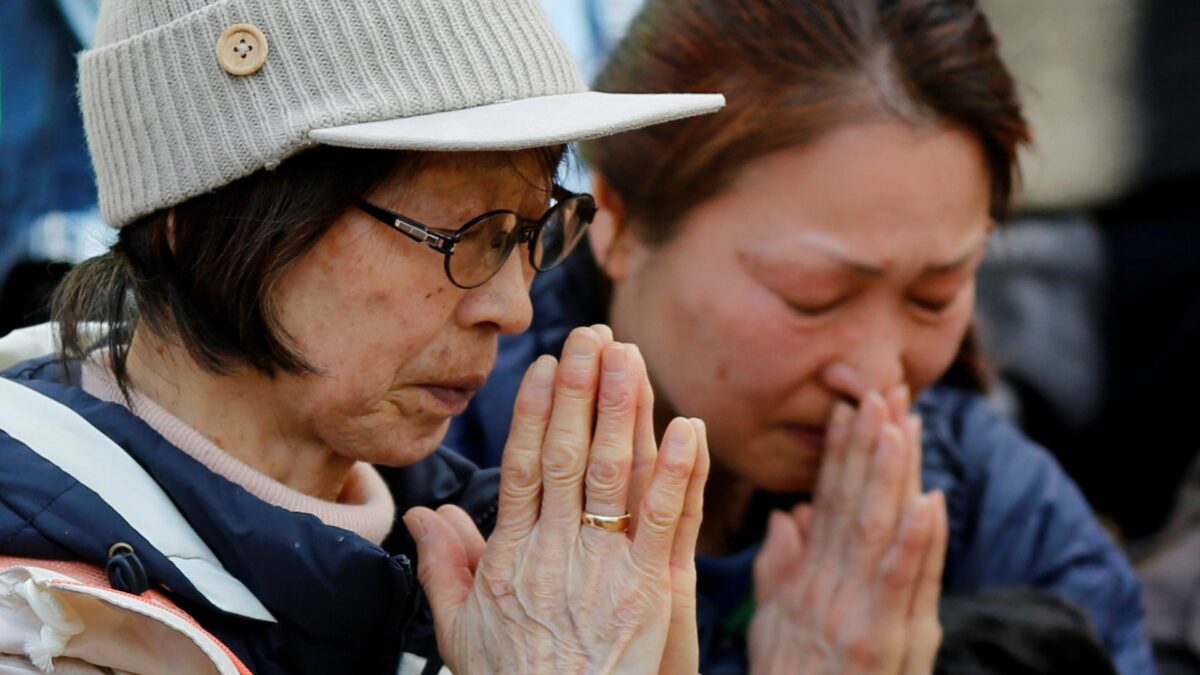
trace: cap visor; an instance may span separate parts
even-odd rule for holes
[[[352,148],[437,151],[516,150],[562,144],[614,134],[656,124],[717,111],[724,106],[724,96],[717,94],[614,94],[595,91],[516,100],[445,112],[315,130],[310,132],[310,138],[322,144]]]

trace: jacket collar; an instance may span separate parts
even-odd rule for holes
[[[259,630],[270,636],[272,659],[296,659],[304,672],[365,672],[393,668],[402,650],[401,630],[415,608],[418,591],[407,556],[393,556],[353,533],[326,525],[311,515],[295,513],[263,502],[170,444],[124,407],[97,399],[66,383],[66,372],[58,365],[46,360],[32,366],[19,367],[8,374],[70,408],[119,445],[151,474],[230,573],[240,580],[278,620],[278,626],[266,624]],[[146,542],[92,493],[91,498],[46,504],[44,509],[59,511],[62,517],[54,520],[40,515],[29,524],[68,522],[71,531],[41,533],[84,561],[103,566],[111,543],[69,533],[120,532],[134,546],[152,582],[171,589],[172,594],[216,620],[210,629],[218,637],[236,643],[248,620],[227,615],[207,601],[169,562]],[[28,479],[0,470],[0,484]]]

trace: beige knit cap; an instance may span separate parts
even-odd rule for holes
[[[428,150],[513,150],[576,141],[713,111],[724,103],[718,95],[636,95],[587,92],[583,79],[536,0],[103,0],[94,46],[80,57],[80,94],[89,146],[96,171],[102,214],[114,228],[267,168],[316,143],[353,147]]]

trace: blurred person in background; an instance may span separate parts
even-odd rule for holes
[[[940,612],[945,631],[943,644],[939,652],[935,675],[1059,675],[1064,674],[1115,675],[1116,671],[1099,639],[1087,614],[1057,594],[1033,589],[1018,588],[990,590],[963,596],[953,594],[943,599]]]
[[[976,272],[992,229],[1005,215],[1026,124],[989,27],[974,2],[666,0],[648,2],[598,78],[597,87],[648,91],[725,89],[731,106],[708,122],[671,124],[648,133],[583,146],[597,173],[598,220],[589,237],[591,255],[538,282],[532,331],[504,341],[495,374],[463,418],[456,421],[448,443],[487,465],[498,463],[507,429],[506,417],[520,374],[538,354],[555,354],[572,327],[610,320],[618,339],[635,341],[645,353],[661,414],[705,415],[715,458],[700,542],[699,611],[704,672],[768,671],[788,656],[765,646],[807,643],[802,616],[821,611],[829,589],[812,589],[803,570],[900,536],[894,513],[876,514],[862,500],[846,502],[847,489],[889,492],[891,483],[854,462],[849,483],[830,438],[850,404],[863,416],[903,431],[909,393],[922,420],[920,487],[902,489],[901,503],[928,489],[944,492],[950,525],[943,586],[958,593],[1003,586],[1032,586],[1061,594],[1084,608],[1121,673],[1153,673],[1138,582],[1076,488],[1051,457],[989,408],[982,398],[986,378],[972,327]],[[848,563],[840,588],[871,594],[871,577]],[[875,621],[920,645],[923,627]],[[849,516],[867,539],[828,534]],[[793,635],[770,624],[781,615],[792,618]],[[886,616],[887,603],[866,604],[878,617]],[[815,491],[812,507],[795,506]]]
[[[1200,434],[1193,423],[1195,400],[1192,384],[1200,375],[1200,208],[1193,196],[1200,190],[1200,4],[1187,0],[1107,0],[1047,3],[1034,0],[994,0],[987,2],[1028,101],[1040,144],[1025,157],[1028,190],[1020,208],[1024,212],[996,244],[980,278],[984,342],[1016,396],[1014,410],[1025,430],[1052,448],[1106,521],[1134,555],[1146,587],[1147,628],[1163,673],[1200,673],[1200,576],[1200,459]]]
[[[1016,394],[1014,412],[1026,431],[1049,447],[1136,556],[1148,552],[1170,516],[1180,483],[1200,446],[1200,433],[1191,422],[1194,397],[1190,387],[1200,374],[1200,208],[1193,197],[1200,188],[1200,4],[1189,0],[1105,0],[1085,1],[993,0],[983,3],[993,17],[1029,106],[1039,143],[1025,155],[1027,189],[1018,218],[997,241],[981,276],[982,335],[988,352]]]
[[[71,265],[102,251],[109,239],[96,206],[95,181],[89,161],[76,94],[76,53],[91,43],[99,0],[8,0],[0,5],[0,337],[16,328],[48,320],[50,294]]]

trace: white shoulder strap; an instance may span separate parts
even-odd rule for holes
[[[30,388],[0,377],[0,429],[64,471],[97,494],[161,553],[215,606],[226,612],[262,621],[276,622],[274,618],[246,586],[224,569],[214,554],[190,525],[158,483],[116,443],[68,407]]]

